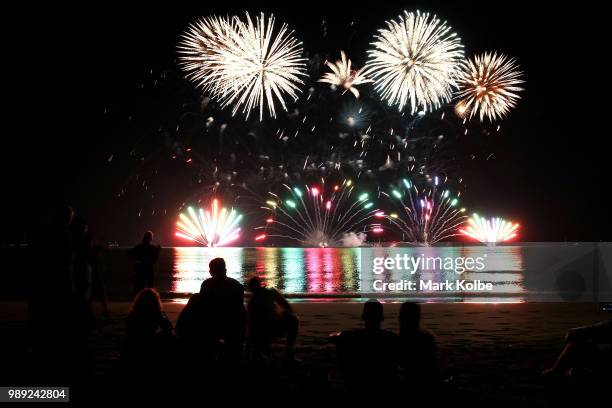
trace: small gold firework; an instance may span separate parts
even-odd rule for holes
[[[326,61],[325,64],[330,68],[332,72],[328,72],[317,82],[324,82],[336,86],[341,87],[344,89],[343,93],[349,91],[357,98],[359,98],[359,91],[354,87],[371,81],[364,76],[361,70],[352,69],[352,64],[350,59],[348,59],[344,51],[341,51],[341,59],[333,63]]]

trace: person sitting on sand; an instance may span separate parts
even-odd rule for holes
[[[275,289],[266,288],[259,277],[255,276],[248,280],[248,287],[252,294],[252,296],[248,304],[247,312],[249,329],[249,341],[257,357],[263,357],[269,354],[272,341],[275,337],[286,336],[286,341],[285,362],[295,361],[294,354],[294,347],[298,331],[299,323],[299,318],[294,314],[290,305],[280,292]]]
[[[222,342],[225,360],[235,365],[239,363],[243,345],[246,328],[246,313],[244,305],[244,288],[238,281],[227,276],[226,264],[223,258],[215,258],[209,262],[209,270],[211,277],[202,283],[200,293],[192,295],[189,301],[179,316],[176,329],[178,335],[190,345],[197,348],[202,357],[208,357],[203,354],[215,354]]]
[[[121,361],[133,367],[146,370],[147,363],[156,364],[168,356],[170,342],[173,336],[171,323],[164,313],[158,292],[154,289],[147,288],[138,293],[132,305],[126,321],[126,328],[125,337],[121,353]]]
[[[381,324],[384,319],[383,306],[378,300],[369,300],[364,304],[362,318],[366,328],[335,333],[331,333],[330,339],[336,346],[339,363],[339,369],[349,388],[358,389],[363,386],[374,389],[378,386],[389,386],[395,378],[398,365],[397,353],[398,347],[398,339],[395,333],[381,328]]]
[[[147,231],[142,238],[142,242],[130,250],[129,250],[127,255],[136,261],[134,268],[134,275],[133,279],[134,291],[136,293],[140,292],[143,288],[154,288],[154,264],[158,261],[161,245],[152,245],[153,235],[152,231]]]
[[[587,326],[570,329],[567,333],[565,338],[566,344],[553,366],[543,372],[544,376],[562,375],[575,376],[578,369],[583,373],[592,372],[608,372],[612,363],[610,349],[612,342],[612,320],[610,320]]]
[[[428,331],[420,328],[421,313],[421,309],[418,304],[410,302],[406,302],[401,305],[399,316],[399,324],[400,328],[399,333],[400,363],[403,373],[410,382],[417,381],[421,383],[430,383],[437,378],[438,370],[435,356],[436,348],[436,343],[432,334]]]

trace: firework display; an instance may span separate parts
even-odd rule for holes
[[[176,236],[204,246],[213,247],[224,246],[236,240],[240,237],[240,229],[239,224],[242,217],[234,208],[228,209],[221,207],[217,199],[213,199],[209,210],[199,209],[188,207],[186,213],[180,213],[177,228]]]
[[[492,53],[485,53],[466,60],[462,67],[458,79],[459,90],[456,96],[461,99],[456,105],[457,113],[461,116],[478,117],[482,122],[485,117],[492,121],[502,118],[516,105],[519,98],[518,92],[523,89],[518,85],[524,82],[521,78],[521,73],[517,68],[516,61],[502,54]]]
[[[415,245],[430,245],[458,234],[458,230],[466,220],[465,209],[459,206],[459,194],[454,194],[440,177],[436,176],[419,187],[411,180],[403,178],[400,184],[391,189],[389,193],[382,193],[390,199],[398,203],[399,211],[391,213],[386,216],[392,225],[397,228],[402,235],[402,241]]]
[[[187,27],[178,44],[178,62],[182,72],[151,75],[146,92],[160,92],[165,99],[151,111],[129,113],[128,119],[159,117],[156,134],[135,134],[128,154],[112,152],[108,165],[132,170],[116,196],[138,196],[138,207],[130,210],[139,217],[156,217],[181,211],[198,197],[229,197],[242,200],[239,205],[245,216],[241,231],[216,231],[205,215],[214,213],[211,205],[206,211],[195,208],[181,214],[178,238],[201,245],[222,245],[242,235],[258,245],[275,245],[286,240],[307,246],[364,245],[369,241],[393,241],[399,236],[407,243],[428,245],[457,236],[465,216],[455,202],[458,198],[445,183],[429,175],[448,175],[457,181],[481,162],[497,159],[489,138],[471,137],[478,134],[489,136],[501,131],[500,121],[518,104],[523,79],[515,60],[493,51],[465,59],[462,41],[446,21],[428,12],[405,11],[376,31],[369,49],[359,50],[349,43],[343,46],[350,54],[336,48],[305,50],[298,37],[304,35],[311,47],[311,33],[296,33],[269,13],[201,17]],[[377,199],[378,215],[372,215],[374,203],[368,199],[371,209],[358,205],[356,185]],[[161,192],[181,179],[182,194],[160,201]],[[341,180],[338,191],[330,191],[330,180]],[[241,219],[234,210],[225,210],[226,217]],[[300,199],[292,186],[305,194]],[[407,175],[410,189],[401,181]],[[358,223],[343,225],[347,218]],[[260,202],[254,209],[245,206]]]
[[[361,70],[356,70],[351,67],[352,63],[350,59],[348,59],[344,51],[341,51],[341,59],[333,63],[326,61],[325,65],[329,67],[332,71],[325,74],[319,81],[320,82],[328,83],[334,86],[344,89],[344,92],[349,91],[357,98],[359,98],[359,92],[356,86],[372,81],[364,76]]]
[[[276,28],[274,15],[266,17],[262,12],[254,21],[247,12],[244,19],[235,16],[230,18],[212,17],[203,19],[189,27],[179,47],[181,63],[189,78],[219,101],[225,107],[231,105],[233,114],[240,110],[248,117],[252,109],[259,109],[259,119],[263,120],[265,104],[270,117],[276,117],[276,104],[287,110],[285,100],[287,96],[294,100],[298,98],[299,86],[304,83],[302,78],[305,74],[306,60],[302,56],[302,44],[293,35],[285,23]]]
[[[465,236],[471,238],[483,243],[496,243],[509,241],[515,239],[518,235],[519,224],[511,222],[499,217],[487,218],[482,217],[477,214],[473,214],[468,220],[467,226],[458,231]]]
[[[391,106],[396,105],[400,111],[409,106],[411,112],[435,110],[451,99],[459,64],[463,58],[463,47],[460,39],[446,23],[428,13],[412,12],[405,11],[398,18],[387,22],[387,27],[380,30],[372,43],[373,47],[368,53],[369,58],[367,62],[366,74],[374,80],[375,87],[383,99]]]
[[[359,242],[365,241],[365,233],[375,228],[368,223],[378,211],[368,192],[357,191],[351,180],[345,180],[338,184],[328,184],[322,179],[319,184],[305,187],[284,185],[283,191],[277,194],[270,191],[262,208],[267,212],[268,216],[265,221],[265,225],[257,228],[256,241],[262,241],[269,238],[278,238],[296,242],[304,246],[326,247],[343,245],[343,240],[348,240],[352,242],[355,237],[363,237]]]

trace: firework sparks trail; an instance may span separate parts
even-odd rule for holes
[[[471,238],[483,243],[492,243],[505,242],[513,239],[518,236],[518,232],[519,224],[507,221],[499,217],[496,217],[488,219],[481,217],[477,214],[473,214],[468,220],[468,224],[464,229],[460,229],[460,233]]]
[[[259,109],[259,120],[263,120],[265,104],[271,117],[276,117],[276,104],[280,104],[283,110],[287,111],[286,95],[297,101],[300,86],[304,83],[302,77],[306,76],[306,59],[302,57],[303,47],[284,23],[277,30],[273,14],[267,17],[262,13],[253,20],[247,12],[244,19],[237,17],[209,17],[192,24],[185,33],[178,47],[182,67],[190,80],[207,92],[224,107],[232,105],[232,115],[240,110],[248,117],[252,109]]]
[[[368,231],[368,222],[378,211],[366,192],[354,193],[354,186],[351,180],[345,180],[340,184],[327,186],[324,179],[318,186],[292,187],[288,185],[283,185],[286,191],[281,195],[269,192],[269,196],[262,208],[270,213],[265,226],[256,228],[262,232],[255,239],[259,241],[271,237],[285,238],[305,246],[318,246],[323,247],[340,245],[344,236],[351,233]]]
[[[463,47],[457,34],[451,31],[451,27],[434,16],[430,17],[430,13],[410,12],[404,11],[404,15],[400,15],[397,20],[387,21],[387,27],[379,30],[372,44],[374,48],[369,51],[364,74],[373,79],[375,88],[383,99],[391,106],[396,105],[401,112],[406,105],[409,105],[413,115],[417,110],[432,111],[451,100],[453,89],[456,85],[455,80],[460,63],[464,56]]]
[[[391,199],[399,201],[402,210],[400,214],[391,213],[385,217],[401,232],[405,242],[415,245],[429,245],[451,237],[457,235],[457,231],[464,223],[467,217],[463,214],[466,209],[458,207],[459,201],[459,195],[453,195],[449,189],[443,186],[446,182],[435,176],[426,186],[420,189],[409,179],[402,179],[401,187],[392,189],[390,194],[382,193]]]
[[[492,122],[507,115],[510,110],[515,107],[520,96],[516,93],[523,90],[519,85],[524,82],[521,78],[522,73],[517,68],[516,61],[502,54],[492,53],[477,55],[472,59],[467,59],[463,65],[458,78],[459,89],[456,96],[460,99],[455,108],[459,116],[471,118],[478,115],[482,123],[486,117]]]
[[[197,210],[192,207],[188,207],[186,213],[180,213],[177,228],[176,236],[205,246],[212,247],[224,246],[234,241],[240,237],[240,230],[239,223],[242,217],[232,207],[229,211],[224,207],[220,207],[218,199],[213,199],[210,210],[205,210],[201,208]]]

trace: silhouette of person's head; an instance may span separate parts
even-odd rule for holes
[[[209,264],[209,271],[212,277],[215,278],[221,278],[225,277],[227,272],[226,268],[226,264],[223,258],[216,258],[212,260],[211,260]]]
[[[384,320],[383,305],[377,300],[368,300],[364,305],[363,309],[362,318],[365,324],[366,328],[380,328],[380,323]]]
[[[75,217],[70,225],[73,231],[77,234],[83,235],[87,233],[88,231],[88,224],[87,222],[84,218],[76,216],[78,217]]]
[[[258,276],[254,276],[249,279],[247,284],[249,289],[252,293],[254,293],[263,288],[264,286],[262,279]]]
[[[137,294],[131,308],[130,315],[140,318],[155,318],[161,315],[162,308],[159,294],[154,288],[145,288]]]
[[[416,303],[410,302],[406,302],[401,305],[399,316],[400,332],[405,331],[415,331],[419,329],[421,314],[421,310],[420,306]]]
[[[153,233],[152,231],[148,231],[143,235],[142,242],[142,243],[147,244],[151,244],[151,243],[153,239]]]
[[[72,207],[64,204],[56,204],[49,210],[47,222],[49,227],[54,228],[59,228],[63,229],[69,226],[73,220],[74,214]]]

